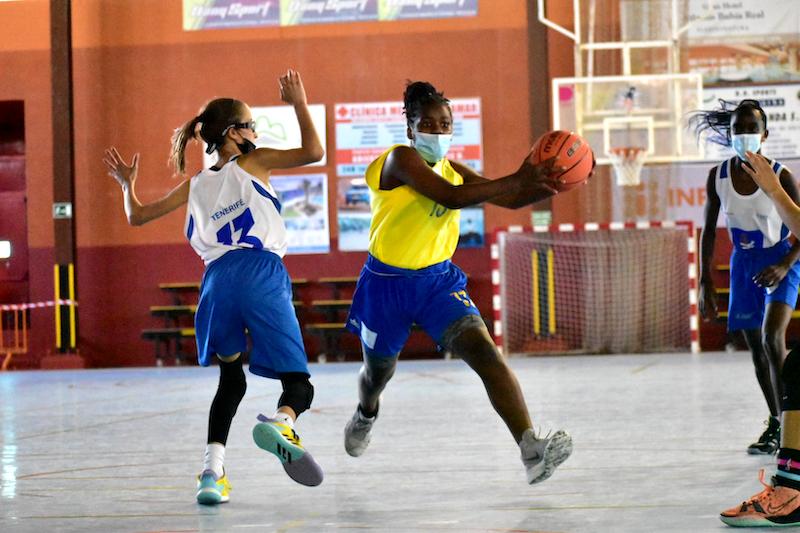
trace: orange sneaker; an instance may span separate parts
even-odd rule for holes
[[[720,515],[720,519],[727,525],[737,527],[784,527],[800,525],[800,491],[784,486],[769,485],[764,482],[764,470],[762,469],[759,476],[760,482],[766,488],[740,505],[724,511]]]

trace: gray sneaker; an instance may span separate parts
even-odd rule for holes
[[[377,418],[377,413],[373,418],[368,418],[363,415],[359,405],[355,413],[345,427],[344,438],[345,449],[350,456],[357,457],[363,454],[369,444],[371,437],[371,430],[373,425]]]
[[[522,461],[525,467],[528,483],[533,484],[541,482],[549,478],[557,467],[567,459],[572,452],[572,439],[566,432],[559,430],[542,438],[537,436],[533,429],[529,429],[524,433],[520,444]]]

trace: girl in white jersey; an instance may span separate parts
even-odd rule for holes
[[[767,116],[756,100],[744,100],[735,107],[723,100],[721,110],[697,113],[694,118],[698,133],[712,131],[710,140],[733,147],[738,155],[712,168],[708,176],[704,226],[701,238],[701,272],[699,309],[705,319],[712,319],[717,317],[716,293],[711,276],[716,227],[720,208],[724,212],[730,237],[734,247],[730,262],[730,282],[728,328],[730,332],[741,330],[752,353],[757,378],[770,410],[770,416],[766,429],[758,440],[747,448],[749,454],[773,454],[778,450],[780,439],[780,400],[782,393],[780,369],[786,355],[785,333],[798,297],[800,245],[788,243],[789,233],[772,202],[759,188],[744,168],[747,164],[746,151],[759,152],[762,142],[768,137]],[[787,194],[796,202],[800,199],[793,177],[778,161],[770,161]]]
[[[290,477],[301,484],[313,486],[322,482],[322,470],[302,445],[292,426],[298,415],[310,407],[313,395],[301,333],[292,304],[291,282],[281,259],[287,249],[285,225],[280,215],[281,205],[269,181],[271,170],[301,166],[321,159],[324,153],[307,108],[305,91],[298,73],[290,70],[280,78],[281,100],[294,106],[301,132],[301,148],[285,150],[254,147],[255,126],[249,106],[238,100],[226,98],[211,100],[198,115],[174,132],[171,159],[178,173],[184,174],[186,144],[199,136],[218,157],[216,164],[182,183],[160,200],[145,205],[138,201],[134,188],[138,167],[138,153],[128,166],[115,148],[108,149],[104,160],[110,173],[122,187],[126,214],[131,225],[140,225],[167,214],[188,202],[185,231],[190,243],[206,264],[195,321],[199,363],[205,367],[218,360],[221,379],[210,410],[207,445],[202,473],[198,477],[197,501],[203,505],[228,502],[230,488],[223,465],[225,447],[231,423],[247,387],[240,354],[247,349],[246,329],[253,342],[248,366],[252,374],[280,380],[284,389],[273,417],[260,416],[252,434],[258,446],[276,455]]]

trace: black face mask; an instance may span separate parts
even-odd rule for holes
[[[238,148],[243,155],[248,153],[256,149],[256,145],[248,139],[244,139],[244,143],[237,143]]]

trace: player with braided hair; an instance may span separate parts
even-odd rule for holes
[[[528,480],[532,484],[545,480],[571,454],[572,446],[570,435],[560,430],[546,436],[534,430],[519,383],[492,340],[478,310],[466,291],[466,275],[450,261],[459,237],[459,209],[484,202],[508,208],[518,208],[555,195],[555,170],[552,159],[535,166],[526,160],[516,172],[499,179],[486,179],[465,165],[446,159],[453,133],[453,118],[448,99],[430,83],[418,81],[407,85],[404,96],[407,132],[411,145],[394,145],[369,165],[365,176],[371,195],[372,217],[368,258],[359,278],[347,324],[361,338],[364,362],[359,374],[359,404],[345,431],[345,449],[352,456],[359,456],[366,450],[379,409],[380,395],[394,373],[398,356],[408,337],[412,324],[418,324],[444,349],[465,361],[481,378],[491,402],[519,445]]]

